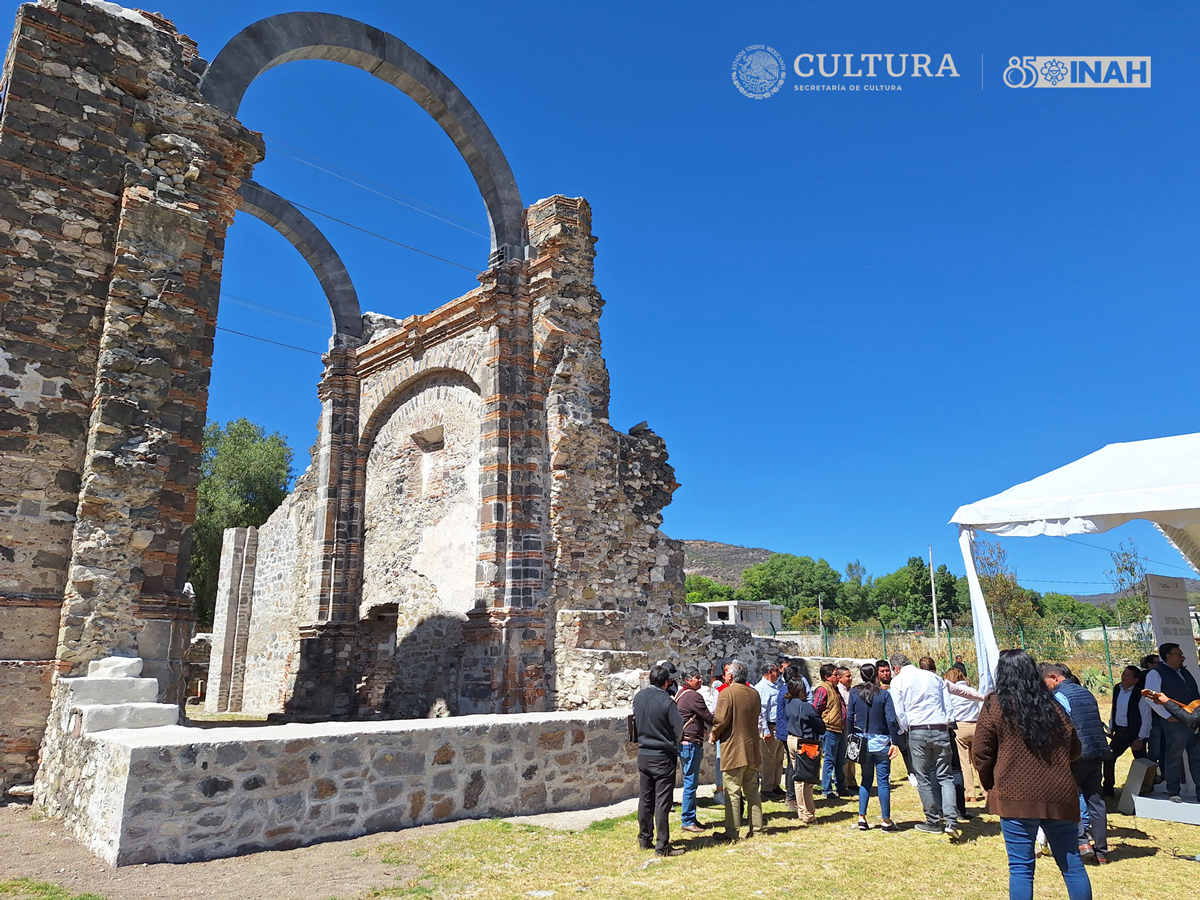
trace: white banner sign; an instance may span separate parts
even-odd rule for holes
[[[1185,655],[1185,664],[1194,675],[1200,674],[1197,658],[1197,651],[1185,585],[1184,578],[1146,575],[1146,582],[1154,632],[1158,644],[1170,642],[1179,644]]]

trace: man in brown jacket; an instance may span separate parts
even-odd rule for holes
[[[731,682],[719,695],[709,741],[721,741],[721,769],[724,777],[725,795],[725,839],[736,840],[740,837],[743,795],[749,809],[750,824],[747,838],[763,831],[763,819],[758,779],[761,762],[760,741],[761,700],[757,691],[748,686],[748,669],[744,663],[735,660],[727,669]]]

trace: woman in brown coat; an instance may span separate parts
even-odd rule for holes
[[[1092,900],[1091,884],[1079,853],[1077,829],[1080,816],[1078,790],[1069,764],[1081,753],[1080,742],[1065,713],[1040,678],[1034,660],[1022,650],[1005,650],[999,654],[994,691],[984,702],[975,731],[972,758],[988,797],[989,810],[1000,817],[1009,861],[1009,900],[1032,900],[1035,863],[1035,842],[1039,827],[1044,831],[1055,859],[1063,875],[1069,900]]]

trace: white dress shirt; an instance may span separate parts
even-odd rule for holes
[[[946,681],[939,675],[910,664],[903,667],[893,675],[890,691],[901,731],[908,731],[915,726],[932,725],[946,726],[954,719],[949,707],[949,693]]]
[[[1161,674],[1155,669],[1150,669],[1146,676],[1145,683],[1145,689],[1155,692],[1162,693],[1162,683]],[[1172,712],[1165,705],[1151,704],[1153,711],[1164,719],[1168,719],[1172,716]],[[1166,665],[1166,663],[1160,663],[1160,665]]]
[[[1128,709],[1130,701],[1138,703],[1141,711],[1141,724],[1138,737],[1144,741],[1148,738],[1151,730],[1150,703],[1147,699],[1141,697],[1136,687],[1129,689],[1118,687],[1113,725],[1119,727],[1128,727]]]
[[[953,717],[955,722],[965,724],[977,722],[981,710],[983,696],[964,682],[944,681],[947,694],[948,707]]]

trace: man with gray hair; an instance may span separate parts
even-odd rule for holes
[[[721,761],[725,790],[725,826],[724,839],[739,840],[743,796],[749,809],[750,823],[748,838],[763,831],[763,819],[758,779],[761,762],[760,724],[762,705],[758,692],[747,684],[749,673],[745,664],[735,660],[726,669],[730,682],[720,693],[709,738],[710,742],[721,741]]]
[[[943,834],[954,843],[960,838],[957,828],[957,803],[951,757],[954,750],[949,731],[949,724],[952,719],[944,680],[935,673],[913,666],[904,653],[895,653],[889,658],[893,675],[890,692],[901,732],[907,732],[913,769],[926,820],[916,826],[916,830],[933,834]]]

